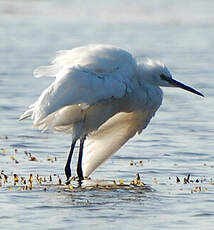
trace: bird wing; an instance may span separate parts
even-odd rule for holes
[[[156,109],[149,111],[142,111],[127,113],[122,112],[117,114],[110,119],[106,122],[96,131],[88,135],[87,139],[85,141],[83,159],[83,173],[85,177],[89,176],[94,170],[106,160],[122,146],[126,142],[138,132],[139,133],[144,129],[145,129],[149,122],[152,117],[154,116]]]
[[[71,105],[79,105],[83,109],[93,104],[102,103],[106,100],[114,98],[119,98],[123,97],[126,93],[132,91],[133,87],[132,81],[127,78],[125,74],[121,74],[121,72],[115,71],[111,73],[97,73],[90,70],[81,66],[63,70],[58,76],[54,82],[44,91],[36,102],[32,105],[28,111],[26,111],[20,119],[23,119],[31,115],[34,121],[34,125],[38,126],[41,121],[49,115],[66,106]]]
[[[34,70],[34,76],[37,77],[47,76],[50,77],[59,77],[58,73],[62,71],[61,70],[79,66],[87,68],[95,72],[106,73],[110,73],[115,71],[115,69],[124,69],[125,72],[132,72],[133,68],[135,64],[135,59],[133,59],[132,55],[126,51],[111,45],[101,44],[91,44],[87,46],[78,47],[71,50],[62,50],[57,52],[56,58],[52,61],[50,65],[46,66],[41,66]]]
[[[36,102],[21,116],[20,120],[24,119],[31,116],[34,121],[34,125],[38,126],[42,120],[50,114],[68,105],[80,105],[82,109],[94,104],[101,103],[106,100],[113,98],[119,98],[124,96],[128,92],[133,91],[136,80],[135,76],[136,72],[136,63],[131,54],[121,49],[108,45],[91,45],[64,51],[60,51],[58,56],[54,60],[50,66],[42,66],[35,70],[34,74],[36,77],[47,76],[55,76],[56,78],[54,82],[44,91]]]

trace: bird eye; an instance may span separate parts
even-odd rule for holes
[[[167,75],[161,74],[160,77],[161,79],[166,81],[170,81],[169,77],[165,76]]]
[[[163,74],[161,74],[160,77],[162,80],[166,80],[168,78]]]

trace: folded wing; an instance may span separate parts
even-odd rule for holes
[[[120,98],[124,96],[127,92],[132,90],[132,82],[122,76],[120,72],[116,71],[109,74],[103,73],[97,73],[90,70],[86,68],[80,67],[74,67],[69,69],[65,69],[61,71],[56,79],[41,95],[38,100],[34,104],[30,106],[30,109],[26,111],[20,119],[23,119],[31,115],[34,121],[34,125],[38,125],[44,118],[62,108],[69,105],[78,105],[82,107],[82,109],[86,108],[91,105],[104,102],[106,100],[114,98]]]

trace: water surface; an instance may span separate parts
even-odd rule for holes
[[[213,205],[214,186],[212,182],[214,169],[213,144],[214,123],[213,119],[214,107],[213,73],[214,33],[213,1],[150,1],[146,3],[142,1],[67,1],[29,1],[21,0],[17,2],[0,1],[0,125],[0,149],[0,167],[9,177],[12,191],[4,183],[0,190],[0,223],[2,229],[21,229],[25,228],[36,229],[40,226],[44,229],[141,229],[212,229],[214,212]],[[48,177],[55,174],[53,184],[58,184],[58,176],[64,181],[64,165],[71,140],[70,136],[53,134],[49,132],[43,133],[33,129],[31,120],[18,122],[18,118],[51,82],[53,78],[44,78],[36,79],[32,77],[32,72],[38,65],[47,64],[58,50],[68,49],[89,43],[109,43],[127,49],[138,57],[149,57],[161,60],[168,66],[175,78],[202,91],[207,97],[201,98],[178,89],[164,89],[165,96],[163,104],[150,124],[143,134],[132,139],[110,159],[95,172],[91,177],[108,180],[116,180],[123,179],[127,184],[134,179],[136,173],[140,173],[142,180],[151,189],[129,190],[119,189],[67,191],[55,187],[46,191],[39,187],[24,192],[13,186],[13,173],[28,178],[30,173]],[[24,151],[31,152],[39,161],[29,161]],[[183,180],[190,173],[191,183],[184,184]],[[55,162],[47,161],[48,157],[57,158]],[[176,184],[176,175],[181,181]],[[76,165],[76,157],[73,163],[74,169]],[[19,162],[16,164],[12,156]],[[143,160],[143,166],[138,162]],[[129,165],[132,160],[135,165]]]

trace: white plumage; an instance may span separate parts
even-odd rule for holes
[[[81,47],[66,51],[60,51],[54,61],[48,66],[42,66],[34,71],[35,78],[45,76],[56,77],[55,81],[44,91],[36,102],[19,118],[23,119],[31,116],[34,122],[34,126],[43,129],[50,129],[61,132],[71,133],[73,142],[86,136],[82,165],[84,176],[88,176],[102,163],[120,148],[127,140],[143,130],[147,125],[161,104],[162,100],[162,92],[159,86],[177,86],[201,95],[199,92],[172,79],[172,76],[164,64],[148,60],[139,64],[133,56],[126,51],[110,45],[87,45],[89,46]]]

